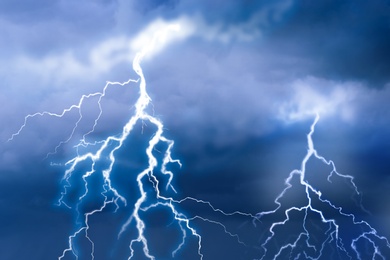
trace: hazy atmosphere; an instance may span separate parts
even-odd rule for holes
[[[180,160],[182,166],[174,162],[166,166],[173,173],[172,188],[162,187],[160,196],[150,174],[143,181],[147,198],[143,206],[191,197],[211,204],[188,200],[174,205],[187,221],[179,220],[169,206],[163,205],[141,212],[150,254],[158,259],[283,259],[288,256],[298,259],[390,259],[390,246],[384,237],[390,238],[390,102],[390,2],[384,0],[362,1],[298,1],[204,0],[85,1],[2,0],[0,4],[0,123],[0,259],[57,259],[64,254],[63,259],[127,259],[134,248],[134,259],[147,259],[139,240],[131,249],[130,242],[139,236],[134,213],[139,192],[135,177],[147,166],[145,151],[157,128],[150,120],[139,121],[121,148],[115,151],[116,159],[112,173],[112,184],[127,201],[117,211],[112,203],[90,218],[89,236],[85,236],[85,214],[102,207],[108,193],[104,192],[108,186],[100,186],[106,162],[99,161],[88,185],[92,193],[81,203],[77,202],[85,191],[82,175],[89,171],[88,165],[81,164],[69,181],[62,178],[71,165],[65,163],[91,148],[76,147],[99,119],[88,139],[91,143],[121,134],[126,123],[136,110],[140,81],[121,86],[111,84],[101,101],[97,96],[86,98],[80,109],[72,109],[61,117],[44,114],[26,118],[27,115],[45,111],[59,115],[66,109],[79,104],[81,96],[104,91],[107,82],[125,82],[139,77],[132,67],[133,59],[156,35],[169,25],[179,25],[180,29],[173,31],[145,56],[141,64],[151,102],[145,111],[164,124],[164,137],[174,141],[171,158]],[[286,186],[285,180],[294,169],[300,169],[309,147],[307,137],[317,113],[319,118],[312,137],[316,151],[327,160],[333,161],[338,173],[328,177],[333,167],[313,158],[309,159],[305,181],[323,194],[320,200],[310,191],[317,209],[324,213],[326,219],[337,219],[343,246],[337,245],[335,234],[321,240],[332,225],[321,220],[317,213],[292,213],[290,221],[271,230],[273,223],[284,221],[287,207],[301,207],[307,204],[303,187],[296,174],[276,214],[257,214],[278,209],[274,201]],[[370,229],[352,223],[351,214],[359,221],[364,221],[383,238],[369,242],[363,238],[355,242],[360,254],[353,250],[353,239]],[[164,142],[154,147],[153,152],[161,166],[167,146]],[[156,168],[155,173],[162,186],[169,181]],[[182,241],[184,223],[188,223],[184,245],[172,256]],[[297,239],[302,232],[313,233],[313,238]],[[68,184],[65,202],[57,205]],[[120,231],[128,219],[133,219],[126,231]],[[329,200],[336,208],[330,208],[321,199]],[[291,245],[277,255],[278,249],[287,244]],[[81,228],[82,232],[70,239]]]

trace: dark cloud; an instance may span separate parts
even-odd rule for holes
[[[386,1],[345,1],[341,3],[337,1],[323,1],[319,2],[305,1],[298,1],[294,3],[293,11],[286,22],[273,32],[271,42],[277,42],[277,48],[282,54],[304,57],[314,62],[313,68],[308,68],[308,72],[321,77],[327,77],[342,80],[348,79],[355,80],[364,80],[372,86],[381,87],[389,81],[390,64],[388,61],[390,57],[389,45],[390,41],[390,4]]]
[[[317,109],[322,114],[314,136],[315,146],[320,154],[335,162],[340,172],[353,175],[362,195],[363,204],[373,215],[362,213],[381,233],[390,234],[386,201],[389,189],[389,108],[390,88],[388,82],[390,53],[389,6],[386,1],[207,1],[149,0],[145,1],[50,1],[1,1],[0,6],[0,53],[7,58],[0,61],[0,102],[6,107],[0,111],[1,130],[0,137],[4,144],[0,146],[0,206],[5,209],[1,215],[0,259],[33,259],[56,258],[68,244],[67,237],[72,231],[73,213],[52,206],[59,194],[64,162],[75,154],[74,146],[96,117],[96,100],[89,100],[83,108],[84,117],[70,142],[60,147],[57,154],[44,159],[61,141],[67,139],[79,114],[74,111],[61,120],[47,117],[33,118],[13,142],[5,142],[20,127],[26,114],[45,110],[57,112],[79,101],[81,94],[102,90],[106,80],[123,81],[135,76],[130,65],[132,52],[125,48],[137,34],[158,19],[171,21],[183,16],[197,29],[189,37],[173,43],[143,64],[148,89],[154,104],[150,111],[164,122],[166,135],[177,142],[172,154],[183,162],[183,167],[171,166],[175,173],[174,183],[179,197],[192,196],[210,201],[216,206],[227,211],[241,210],[252,213],[275,208],[274,199],[284,187],[284,180],[290,171],[299,167],[307,149],[306,137]],[[92,139],[120,132],[123,124],[134,110],[132,106],[138,91],[135,84],[126,89],[111,88],[101,105],[105,111]],[[145,163],[140,150],[152,135],[150,127],[139,125],[125,149],[119,152],[117,184],[126,195],[134,195],[134,179],[128,178]],[[256,250],[241,247],[217,226],[194,220],[194,225],[204,233],[204,253],[213,259],[247,259],[260,257]],[[123,221],[127,219],[130,209],[126,208],[116,215],[107,212],[93,220],[98,255],[108,258],[106,246],[116,246],[118,260],[128,253],[128,239],[132,233],[118,242],[115,237]],[[188,203],[182,206],[187,214],[200,213],[223,222],[253,246],[264,237],[267,220],[255,228],[249,219],[237,217],[227,218],[211,212],[210,208]],[[343,182],[328,183],[324,175],[329,168],[313,163],[312,181],[322,187],[347,207],[355,209],[356,201],[349,201],[350,187]],[[145,214],[152,226],[147,234],[159,240],[164,234],[175,240],[177,234],[168,232],[173,218],[167,211],[157,211],[161,218]],[[172,241],[167,239],[163,247],[157,243],[152,246],[157,255],[168,259]],[[196,256],[197,240],[193,239],[179,257],[189,259]],[[289,194],[288,204],[301,198],[295,194]],[[53,241],[59,241],[48,250],[44,245]],[[28,244],[24,251],[20,249],[20,244]],[[112,239],[105,245],[106,237]]]
[[[163,9],[164,7],[164,11],[169,11],[169,9],[175,9],[179,1],[180,0],[148,0],[140,2],[135,2],[134,5],[135,9],[139,10],[140,12],[145,14],[149,12],[162,7]]]
[[[56,53],[78,47],[90,45],[92,42],[107,36],[115,24],[114,13],[117,6],[115,1],[111,2],[97,1],[84,1],[81,3],[72,1],[4,1],[0,5],[0,21],[2,25],[1,30],[2,36],[0,40],[1,52],[6,57],[15,54],[42,57],[50,53]]]

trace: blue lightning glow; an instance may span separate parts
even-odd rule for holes
[[[128,221],[124,223],[118,237],[125,231],[130,223],[134,220],[138,231],[138,235],[135,239],[131,240],[129,245],[130,253],[129,260],[134,256],[134,243],[141,243],[143,248],[143,252],[146,257],[150,259],[154,259],[149,249],[148,242],[144,234],[146,225],[139,214],[142,205],[146,202],[147,194],[144,188],[143,180],[151,178],[158,180],[153,174],[153,170],[157,167],[158,162],[152,153],[158,143],[163,142],[168,144],[162,164],[161,168],[161,172],[169,177],[166,187],[176,191],[171,184],[173,177],[173,173],[165,168],[168,163],[177,163],[181,165],[179,160],[172,159],[171,152],[174,142],[168,139],[163,136],[163,123],[155,117],[147,113],[146,110],[151,101],[146,89],[146,83],[144,75],[140,65],[142,59],[153,46],[158,38],[173,28],[171,27],[155,36],[153,42],[136,55],[133,61],[133,69],[139,77],[138,81],[130,80],[124,83],[108,83],[104,90],[109,86],[115,84],[126,85],[131,82],[139,82],[139,97],[135,104],[135,113],[128,121],[123,128],[122,133],[116,136],[110,136],[104,140],[90,144],[85,141],[85,136],[92,132],[97,124],[102,111],[100,104],[100,100],[104,95],[105,91],[99,96],[99,106],[100,112],[98,117],[95,122],[91,131],[84,135],[79,145],[86,146],[99,144],[100,148],[95,152],[91,152],[79,155],[65,163],[70,167],[65,171],[64,181],[69,185],[64,187],[59,203],[68,206],[63,200],[67,193],[67,187],[71,187],[71,182],[69,181],[77,166],[88,160],[92,160],[91,169],[82,176],[84,182],[85,192],[79,199],[79,203],[76,206],[76,210],[79,211],[79,206],[88,193],[88,177],[97,172],[96,166],[98,161],[102,160],[103,154],[108,153],[109,161],[108,167],[101,171],[104,178],[103,192],[104,202],[100,208],[84,214],[84,223],[74,234],[69,237],[69,246],[58,259],[62,259],[69,251],[77,258],[77,252],[74,248],[73,241],[81,232],[85,232],[85,236],[92,245],[91,258],[94,259],[94,243],[88,236],[88,217],[97,212],[101,212],[110,204],[114,203],[117,210],[119,207],[119,201],[126,205],[126,200],[113,186],[111,180],[111,174],[116,160],[115,153],[120,148],[131,133],[137,123],[141,121],[149,122],[157,128],[146,149],[146,153],[148,160],[148,166],[137,175],[136,179],[140,194],[139,198],[134,205],[133,211]],[[172,210],[176,220],[186,222],[185,227],[189,229],[193,235],[199,239],[199,254],[202,256],[200,252],[200,244],[201,238],[189,224],[189,220],[186,219],[184,215],[180,214],[172,204],[157,204],[167,207]],[[180,225],[184,238],[186,234],[184,227]],[[159,195],[159,189],[158,185],[153,186]],[[182,247],[181,243],[174,253]],[[109,193],[113,194],[111,199]]]
[[[356,219],[358,218],[352,213],[346,213],[342,207],[336,205],[329,200],[324,198],[322,192],[309,183],[306,177],[307,162],[311,159],[316,159],[333,168],[327,178],[329,182],[333,174],[347,180],[352,186],[356,195],[360,194],[352,176],[341,174],[337,171],[334,162],[326,159],[317,153],[314,147],[312,136],[314,134],[315,126],[320,118],[317,114],[307,137],[308,147],[307,153],[301,164],[301,169],[293,170],[285,181],[286,187],[277,197],[274,201],[277,205],[276,209],[269,211],[261,212],[256,215],[258,220],[268,215],[273,215],[279,212],[282,207],[281,199],[285,198],[289,189],[293,187],[292,181],[295,176],[299,176],[299,182],[304,188],[307,201],[306,205],[300,207],[294,206],[287,208],[284,212],[285,217],[282,221],[274,222],[269,229],[270,234],[262,245],[264,253],[261,259],[277,259],[288,250],[290,250],[290,259],[300,259],[304,256],[305,259],[322,259],[325,247],[334,243],[339,255],[349,259],[362,259],[360,250],[357,246],[358,240],[365,240],[375,249],[371,257],[375,260],[377,256],[385,260],[385,256],[381,253],[380,248],[390,248],[387,238],[380,236],[374,228],[365,221]],[[287,242],[279,246],[279,250],[275,252],[271,252],[271,242],[279,232],[275,231],[278,227],[284,227],[291,219],[291,215],[295,212],[304,212],[302,230],[292,242]],[[325,233],[326,237],[323,241],[314,243],[311,234],[308,229],[308,214],[312,213],[317,214],[322,222],[329,226]],[[355,229],[362,230],[357,237],[353,238],[350,243],[350,247],[346,246],[341,237],[340,230],[342,227],[338,220],[339,217],[345,217],[350,219]],[[329,213],[316,207],[314,200],[323,203],[339,215],[334,215],[328,218]],[[303,246],[307,249],[298,249]]]
[[[116,212],[122,205],[127,207],[127,199],[119,193],[112,183],[111,177],[116,160],[115,152],[122,148],[124,143],[129,137],[137,123],[145,124],[147,122],[151,123],[156,129],[145,151],[148,160],[147,167],[136,175],[137,186],[140,194],[134,205],[133,211],[118,233],[118,239],[126,232],[130,224],[134,221],[138,233],[137,237],[128,242],[130,253],[128,259],[134,258],[135,252],[135,243],[141,244],[144,256],[150,259],[155,259],[149,248],[148,241],[145,236],[145,229],[147,225],[140,215],[140,211],[144,212],[157,207],[169,208],[180,228],[182,239],[176,249],[172,251],[172,258],[185,245],[188,232],[197,239],[198,248],[197,253],[200,259],[203,259],[202,246],[202,237],[190,223],[194,220],[199,220],[220,226],[224,233],[235,239],[240,245],[247,246],[237,235],[232,233],[221,222],[200,216],[187,217],[184,213],[180,212],[177,206],[185,201],[191,201],[209,206],[212,211],[226,216],[239,215],[255,218],[253,215],[237,211],[231,213],[227,213],[220,209],[216,208],[209,202],[189,197],[180,200],[176,200],[170,197],[162,196],[159,187],[159,181],[153,172],[158,165],[158,161],[153,154],[158,144],[163,143],[167,145],[159,171],[168,178],[165,188],[177,193],[172,184],[173,173],[166,168],[168,164],[175,163],[181,166],[180,161],[172,158],[171,153],[174,142],[164,136],[164,125],[159,119],[146,112],[147,108],[152,102],[146,90],[146,81],[140,64],[142,60],[155,46],[159,38],[163,38],[171,30],[179,30],[178,25],[172,24],[155,35],[152,41],[144,47],[142,51],[137,53],[133,61],[132,68],[138,76],[137,80],[130,79],[125,82],[107,82],[102,92],[98,92],[82,96],[77,105],[72,105],[59,113],[54,113],[46,111],[28,115],[24,118],[24,122],[17,132],[12,135],[7,141],[11,141],[21,133],[31,119],[38,116],[49,116],[61,118],[73,110],[78,111],[78,118],[67,138],[56,146],[53,151],[47,154],[46,158],[57,153],[59,148],[70,141],[73,137],[83,118],[82,107],[86,100],[94,97],[98,97],[97,103],[99,108],[99,112],[91,128],[84,134],[79,142],[75,147],[78,155],[65,163],[66,169],[62,180],[64,185],[57,204],[76,211],[78,227],[68,238],[68,246],[57,259],[62,259],[69,255],[73,255],[76,259],[80,258],[76,241],[81,235],[90,245],[90,253],[91,259],[95,259],[95,244],[88,233],[90,229],[89,220],[92,215],[106,211],[110,205],[114,206]],[[110,87],[117,85],[124,88],[131,83],[139,84],[139,96],[134,106],[135,110],[134,114],[123,127],[122,132],[116,135],[111,135],[104,139],[92,142],[87,141],[87,136],[94,132],[103,112],[101,103]],[[89,194],[90,177],[101,173],[104,180],[100,194],[104,199],[100,206],[88,211],[82,209]],[[88,170],[81,176],[83,190],[82,195],[78,197],[78,201],[75,205],[71,205],[66,201],[70,188],[79,183],[72,179],[79,171],[78,167],[86,164],[88,165]],[[144,186],[144,181],[151,183],[156,194],[154,199],[148,196]],[[93,152],[80,153],[81,147],[85,150],[92,148]],[[101,162],[108,159],[108,164],[102,169]],[[150,203],[151,199],[157,202]]]

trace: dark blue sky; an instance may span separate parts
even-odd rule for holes
[[[3,0],[0,4],[0,123],[0,244],[0,259],[57,259],[68,245],[68,236],[74,232],[74,215],[71,210],[54,205],[62,190],[61,179],[66,169],[63,164],[75,155],[74,147],[98,114],[96,100],[90,100],[81,108],[85,116],[71,140],[46,159],[59,143],[68,138],[78,117],[75,110],[60,119],[46,116],[32,118],[20,134],[11,141],[6,141],[20,128],[26,115],[42,111],[59,112],[78,101],[83,94],[101,91],[107,81],[124,81],[137,77],[130,66],[135,55],[156,30],[172,22],[180,24],[182,29],[142,63],[148,89],[153,105],[148,111],[164,122],[166,136],[175,141],[173,157],[181,159],[182,169],[172,164],[173,182],[178,194],[168,194],[177,199],[189,196],[205,200],[228,213],[237,210],[253,214],[274,209],[274,200],[284,188],[284,180],[293,169],[299,169],[307,150],[306,136],[317,112],[321,117],[313,137],[315,147],[321,156],[334,161],[339,173],[353,176],[361,196],[354,195],[350,182],[336,179],[330,184],[325,179],[330,167],[319,163],[310,164],[308,181],[323,191],[337,205],[367,221],[383,236],[390,237],[390,207],[387,202],[390,195],[390,106],[390,1],[379,0],[367,1],[296,1],[290,0],[266,1],[202,1],[158,0],[136,1],[59,1]],[[189,217],[193,214],[219,221],[244,241],[249,247],[243,246],[226,234],[220,226],[197,220],[192,221],[203,237],[204,259],[245,259],[262,258],[261,245],[271,222],[279,219],[266,219],[262,225],[253,226],[251,218],[217,214],[205,206],[188,203],[179,206]],[[93,219],[93,236],[99,246],[95,259],[127,259],[133,229],[121,240],[112,239],[133,209],[129,205],[116,214],[110,209]],[[131,114],[138,90],[134,86],[128,89],[110,88],[102,104],[104,112],[93,137],[100,138],[119,133]],[[132,198],[135,177],[127,172],[137,172],[145,161],[141,152],[152,135],[153,127],[146,125],[143,131],[140,125],[126,147],[119,151],[116,171],[118,184],[123,193]],[[180,239],[169,212],[162,209],[146,213],[151,247],[158,259],[170,259],[170,253]],[[197,259],[195,238],[191,238],[186,249],[176,259]],[[284,205],[301,204],[298,182]],[[345,241],[355,234],[353,228],[345,224]],[[293,226],[281,231],[287,237],[297,236]],[[329,217],[337,217],[337,212],[324,208]],[[88,244],[80,240],[80,247],[88,251]],[[329,248],[324,258],[333,256]],[[366,211],[358,207],[359,200]]]

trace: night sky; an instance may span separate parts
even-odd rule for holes
[[[354,180],[333,176],[326,180],[333,168],[312,158],[308,163],[306,181],[322,192],[323,196],[346,213],[355,215],[357,221],[367,221],[381,236],[390,238],[390,27],[390,2],[383,0],[258,1],[254,0],[154,0],[132,1],[86,0],[82,1],[42,0],[1,0],[0,5],[0,142],[0,259],[57,259],[68,246],[69,237],[82,225],[75,211],[57,203],[66,184],[62,179],[68,167],[64,163],[78,155],[75,147],[100,113],[96,98],[87,99],[81,108],[83,119],[78,123],[79,111],[72,110],[61,118],[46,115],[29,118],[21,133],[8,140],[22,127],[26,115],[44,111],[59,113],[80,101],[81,95],[102,91],[107,81],[123,82],[139,78],[132,68],[132,60],[157,31],[174,22],[182,28],[169,36],[161,47],[145,57],[141,64],[152,103],[146,111],[164,123],[164,135],[175,142],[171,157],[181,160],[182,168],[173,162],[167,168],[174,173],[172,184],[178,193],[162,188],[162,195],[178,200],[189,197],[210,202],[213,207],[227,213],[238,211],[248,214],[225,215],[206,204],[188,200],[174,206],[187,217],[202,239],[202,259],[261,259],[272,259],[280,246],[295,240],[302,230],[304,213],[295,211],[286,225],[277,227],[266,253],[262,246],[269,234],[272,223],[285,220],[284,209],[307,204],[302,185],[295,176],[278,212],[258,220],[249,216],[276,209],[275,199],[286,187],[285,180],[293,169],[299,169],[308,149],[307,137],[317,112],[320,117],[313,135],[314,146],[319,155],[334,162],[338,173],[353,176]],[[132,134],[115,154],[117,158],[112,175],[113,184],[129,203],[117,210],[111,205],[90,219],[90,236],[95,244],[95,259],[129,259],[129,242],[137,236],[134,223],[117,239],[121,227],[131,215],[137,198],[136,175],[147,165],[145,150],[156,129],[150,121],[135,125]],[[150,252],[158,259],[199,259],[198,238],[187,231],[186,245],[172,258],[171,254],[181,242],[180,227],[168,207],[159,207],[141,213],[146,224],[145,235],[148,239]],[[103,112],[94,132],[88,136],[91,142],[120,134],[124,125],[134,113],[134,104],[138,97],[138,85],[133,83],[123,87],[111,86],[101,103]],[[368,227],[351,223],[351,219],[317,200],[313,203],[328,218],[336,219],[347,253],[328,241],[320,259],[358,259],[350,247],[352,239]],[[102,206],[101,170],[106,162],[100,162],[97,173],[90,180],[91,197],[80,207],[82,214]],[[320,246],[329,227],[320,221],[319,215],[312,212],[307,216],[310,243]],[[76,205],[85,188],[81,178],[89,166],[81,165],[71,180],[67,202]],[[317,258],[318,254],[302,238],[294,250],[287,249],[276,259],[306,259],[304,252]],[[80,259],[91,259],[91,244],[81,235],[72,241]],[[362,259],[371,259],[375,248],[363,239],[358,241]],[[144,179],[149,205],[158,201],[151,182]],[[390,250],[381,239],[378,244],[384,259],[390,259]],[[153,153],[160,162],[167,145],[159,144]],[[138,242],[133,259],[146,259]],[[168,180],[156,169],[155,173],[163,184]],[[69,251],[63,259],[76,259]],[[354,192],[354,182],[360,193]]]

